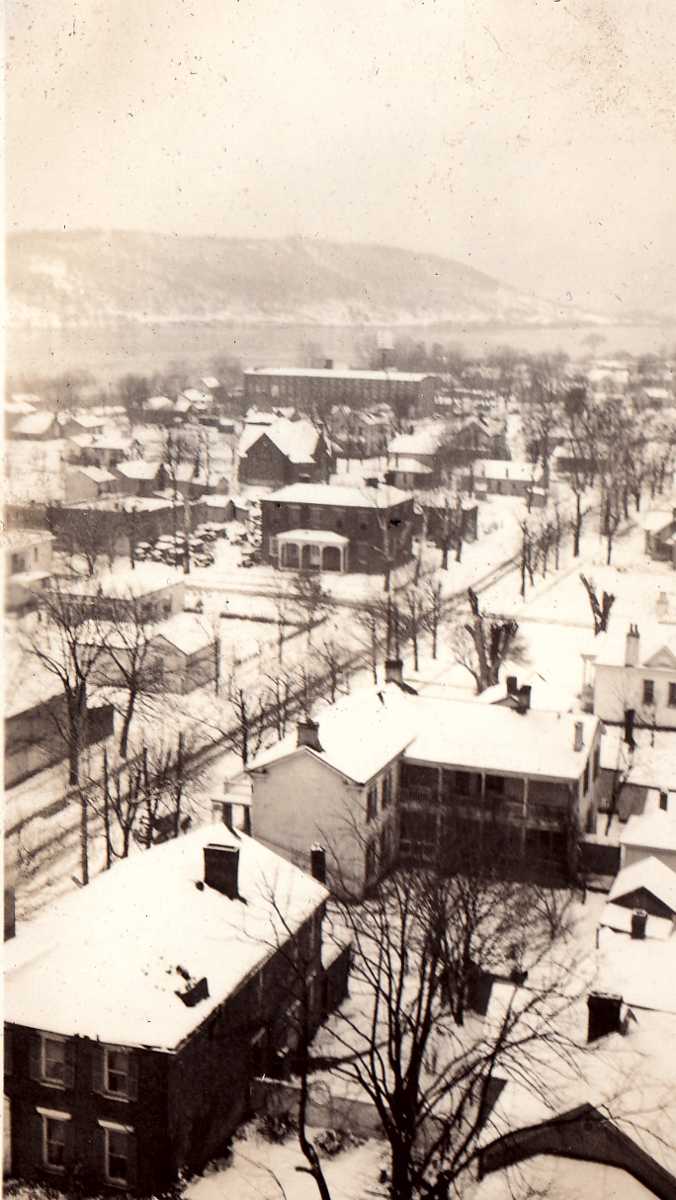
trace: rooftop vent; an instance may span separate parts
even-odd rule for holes
[[[610,1034],[622,1031],[622,997],[615,994],[592,992],[587,998],[588,1012],[588,1032],[587,1041],[591,1042]]]
[[[234,846],[211,843],[204,847],[204,881],[206,885],[221,893],[231,899],[239,899],[238,880],[239,848]]]
[[[323,749],[319,739],[319,728],[318,723],[309,718],[298,722],[297,729],[297,748],[306,747],[321,753]]]

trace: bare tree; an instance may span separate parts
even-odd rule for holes
[[[297,607],[307,627],[308,646],[311,645],[313,629],[319,623],[326,611],[330,598],[322,586],[321,578],[318,573],[310,573],[298,572],[293,578],[288,596],[291,605]]]
[[[351,989],[359,1004],[342,1008],[321,1040],[311,1065],[356,1085],[377,1111],[391,1154],[390,1196],[395,1200],[423,1197],[444,1200],[458,1190],[475,1160],[500,1075],[515,1072],[539,1096],[545,1089],[543,1064],[548,1054],[564,1063],[570,1046],[561,1029],[561,1018],[580,994],[580,963],[572,980],[572,953],[567,953],[568,918],[566,897],[560,898],[556,922],[527,886],[505,882],[485,859],[469,858],[463,873],[450,877],[429,868],[387,876],[363,905],[337,902],[336,927],[348,931],[353,943]],[[497,976],[508,984],[505,1007],[490,1021],[467,1022],[468,1010],[484,1012],[491,979]],[[528,989],[517,986],[528,976]]]
[[[343,688],[347,675],[346,665],[339,645],[334,637],[328,637],[323,639],[316,651],[325,673],[328,686],[328,693],[331,704],[335,702],[339,691]]]
[[[616,597],[604,590],[599,597],[594,580],[580,573],[580,579],[587,594],[593,618],[595,636],[602,632],[607,631],[610,617],[610,613]]]
[[[519,635],[519,625],[513,618],[482,612],[477,594],[470,588],[468,594],[471,615],[469,620],[455,627],[450,641],[457,660],[474,677],[477,694],[498,683],[500,670],[506,659],[525,661],[525,645]]]
[[[424,589],[425,611],[425,624],[431,635],[432,643],[432,658],[436,660],[438,651],[438,637],[444,614],[442,583],[437,577],[431,576],[426,580]]]
[[[130,589],[128,595],[122,598],[122,603],[110,609],[108,621],[97,623],[91,635],[100,639],[103,651],[97,663],[96,678],[99,686],[112,688],[114,696],[119,689],[124,698],[120,711],[121,723],[119,738],[119,752],[123,758],[127,757],[130,731],[140,694],[155,691],[161,686],[164,676],[163,664],[154,644],[156,636],[156,623],[147,613],[145,601]]]

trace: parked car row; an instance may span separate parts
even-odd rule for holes
[[[184,562],[187,548],[193,566],[204,567],[212,565],[215,561],[212,545],[219,535],[226,536],[225,527],[213,523],[205,524],[188,534],[178,529],[175,533],[161,535],[154,543],[144,542],[137,543],[135,550],[135,558],[139,561],[163,562],[168,565],[179,566]]]

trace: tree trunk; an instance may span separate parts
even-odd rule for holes
[[[109,792],[108,765],[107,751],[104,748],[103,755],[103,813],[104,829],[106,852],[106,869],[110,869],[112,862],[112,851],[110,825]]]
[[[573,556],[578,558],[580,554],[580,547],[582,523],[581,497],[579,493],[576,493],[576,507],[574,527]]]
[[[449,543],[445,540],[442,547],[442,556],[441,569],[446,570],[448,569]]]
[[[121,757],[126,759],[128,754],[128,741],[136,698],[136,688],[130,688],[128,701],[124,716],[120,737],[119,749]]]

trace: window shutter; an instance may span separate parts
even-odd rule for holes
[[[138,1055],[130,1050],[128,1053],[128,1096],[129,1100],[136,1100],[138,1096]]]
[[[93,1071],[92,1084],[94,1092],[101,1094],[105,1092],[104,1085],[104,1047],[98,1043],[94,1043],[92,1049],[92,1067]]]
[[[75,1077],[75,1043],[71,1038],[64,1044],[64,1087],[73,1089]]]
[[[29,1055],[29,1068],[30,1078],[38,1081],[42,1080],[42,1040],[39,1034],[33,1032],[30,1036]]]
[[[37,1112],[33,1112],[30,1116],[30,1156],[32,1164],[36,1167],[42,1166],[44,1162],[43,1123],[43,1118]]]
[[[131,1132],[127,1134],[127,1163],[128,1183],[129,1187],[133,1187],[137,1184],[138,1178],[138,1167],[137,1138],[135,1132]]]

